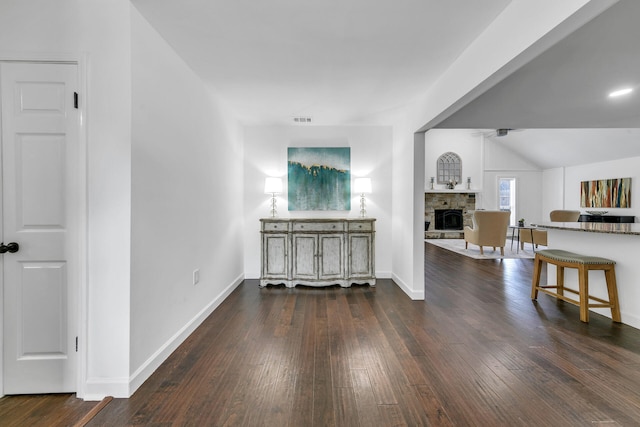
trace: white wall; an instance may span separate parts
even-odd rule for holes
[[[0,5],[0,56],[4,59],[86,59],[86,68],[81,68],[81,80],[86,79],[87,93],[80,93],[80,100],[87,112],[85,119],[86,130],[88,205],[88,267],[83,309],[87,310],[88,323],[80,327],[80,346],[85,354],[79,374],[83,383],[78,391],[80,396],[102,395],[107,394],[118,395],[125,392],[129,369],[129,328],[130,224],[131,191],[130,186],[130,110],[131,94],[130,73],[131,67],[129,1],[125,0],[61,0],[54,2],[43,0],[5,0]]]
[[[640,214],[640,176],[638,173],[640,170],[640,157],[617,160],[569,167],[565,167],[564,200],[565,209],[574,209],[584,211],[591,208],[584,208],[580,206],[580,182],[603,179],[632,177],[631,194],[631,208],[620,208],[594,209],[595,210],[606,210],[613,215],[631,215],[636,216],[636,223]]]
[[[538,167],[498,142],[485,137],[484,142],[484,174],[482,191],[478,207],[491,210],[499,208],[499,194],[498,183],[500,178],[516,178],[516,209],[514,221],[524,217],[527,223],[539,222],[547,218],[543,217],[542,204],[542,171]]]
[[[372,182],[372,194],[367,196],[367,216],[376,218],[376,274],[380,277],[391,277],[391,146],[392,128],[384,126],[246,126],[244,130],[244,207],[245,229],[244,235],[245,257],[245,273],[247,278],[258,278],[260,274],[260,226],[259,219],[269,216],[270,196],[264,194],[264,181],[266,176],[278,176],[283,178],[284,192],[278,199],[278,217],[359,217],[359,195],[352,194],[350,211],[329,212],[325,211],[288,211],[286,196],[287,192],[287,147],[351,147],[351,171],[352,179],[363,176],[370,177]]]
[[[456,189],[465,189],[467,177],[471,177],[472,188],[477,189],[482,189],[483,168],[482,159],[482,142],[480,137],[477,132],[471,130],[445,129],[432,129],[425,134],[425,189],[430,189],[430,176],[435,178],[434,188],[439,189],[445,188],[442,184],[437,184],[437,160],[443,154],[450,151],[459,155],[461,159],[462,169],[461,182],[457,185]]]
[[[84,396],[98,398],[105,393],[120,397],[126,390],[129,368],[129,313],[131,176],[131,93],[130,6],[127,0],[108,1],[92,0],[78,2],[78,13],[75,17],[81,27],[78,50],[88,55],[87,73],[88,91],[85,98],[88,103],[87,127],[88,131],[88,225],[89,233],[88,300],[87,375]]]
[[[77,52],[78,46],[78,37],[81,33],[81,29],[78,25],[78,19],[77,0],[62,0],[54,2],[46,0],[3,0],[0,5],[0,52],[20,56],[31,53],[64,53]],[[97,3],[91,0],[87,3]]]
[[[131,356],[132,392],[243,279],[242,215],[243,205],[240,195],[243,191],[242,152],[237,123],[214,98],[205,85],[136,10],[132,7],[132,141]],[[198,268],[200,275],[200,283],[193,285],[193,272]]]
[[[565,183],[564,168],[554,168],[552,169],[544,170],[542,178],[542,210],[543,220],[549,220],[549,213],[553,210],[561,210],[566,209],[564,197],[565,191]]]
[[[424,159],[426,147],[424,134],[415,134],[411,126],[409,108],[405,108],[392,113],[388,120],[394,124],[393,131],[393,193],[392,197],[393,231],[392,251],[393,269],[393,279],[408,296],[414,300],[424,299],[425,295],[424,282],[424,233],[420,231],[421,237],[416,239],[416,233],[424,228],[424,192],[425,168]]]
[[[498,192],[498,183],[500,178],[515,178],[516,182],[516,207],[515,211],[514,222],[521,218],[525,219],[527,224],[539,222],[543,220],[548,220],[548,215],[543,219],[542,206],[542,196],[541,171],[527,171],[505,170],[503,171],[487,171],[484,178],[485,184],[483,188],[481,208],[483,209],[494,210],[499,208]]]

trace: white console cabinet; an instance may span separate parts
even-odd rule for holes
[[[270,284],[284,284],[289,288],[297,285],[320,286],[339,285],[346,288],[354,284],[368,284],[375,287],[375,219],[368,218],[348,219],[290,219],[270,218],[261,220],[262,248],[262,262],[260,287]]]

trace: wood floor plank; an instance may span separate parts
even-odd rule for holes
[[[356,426],[360,425],[359,415],[358,414],[356,400],[354,391],[352,387],[337,387],[334,391],[335,421],[335,426]]]
[[[428,421],[427,425],[446,427],[453,426],[453,424],[445,409],[443,404],[438,397],[435,391],[428,385],[416,385],[415,387]]]
[[[370,327],[371,323],[368,321],[366,325],[360,324],[358,327],[358,333],[360,345],[368,350],[364,352],[364,358],[365,366],[372,384],[377,404],[382,405],[388,405],[397,404],[397,400],[386,369],[383,350],[384,344],[377,343],[374,336],[370,334],[371,329]]]
[[[388,426],[401,426],[406,427],[410,426],[406,421],[403,416],[401,410],[398,405],[394,405],[384,404],[385,405],[379,405],[380,420],[378,421],[379,425]]]
[[[303,299],[305,303],[305,313],[302,319],[303,328],[304,332],[300,346],[300,358],[297,367],[298,371],[293,398],[293,409],[291,420],[291,426],[302,425],[313,426],[314,400],[314,380],[315,348],[315,321],[316,305],[313,298],[307,298],[306,295],[300,299]]]
[[[351,372],[354,389],[355,403],[358,413],[359,424],[362,426],[374,426],[378,424],[380,419],[380,414],[379,414],[375,396],[373,392],[373,387],[369,379],[369,376],[366,369],[353,369]]]
[[[96,402],[85,402],[77,398],[72,394],[48,394],[32,396],[23,395],[0,398],[0,425],[4,427],[13,427],[34,426],[38,427],[59,426],[68,426],[73,425],[79,421],[96,406]]]
[[[565,419],[561,412],[556,411],[547,401],[539,399],[529,390],[527,382],[521,381],[509,370],[503,367],[500,362],[489,355],[481,359],[477,358],[478,351],[469,349],[466,345],[460,344],[455,346],[458,353],[466,362],[484,381],[487,389],[493,392],[491,397],[493,407],[499,407],[504,413],[505,422],[512,425],[521,424],[523,420],[536,425],[553,425],[560,422],[570,423],[576,420]],[[514,406],[522,408],[519,414],[515,414],[509,409]]]
[[[327,314],[328,312],[327,322],[329,346],[329,353],[328,358],[330,365],[333,388],[348,388],[352,387],[350,372],[350,359],[349,348],[354,347],[348,342],[353,338],[345,332],[350,329],[341,320],[339,312],[342,305],[339,303],[345,299],[341,297],[327,302]]]
[[[316,301],[316,316],[314,324],[315,333],[313,389],[313,426],[332,426],[336,425],[335,400],[335,390],[333,387],[333,378],[331,368],[328,322],[327,302],[327,298],[318,298]]]

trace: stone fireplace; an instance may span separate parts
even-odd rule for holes
[[[472,214],[476,207],[476,192],[457,192],[435,191],[425,193],[425,232],[425,238],[463,238],[464,232],[464,226],[472,226]],[[426,229],[427,222],[430,228]]]

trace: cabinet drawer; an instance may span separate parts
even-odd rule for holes
[[[351,231],[372,231],[373,229],[373,223],[370,221],[351,221],[348,225],[348,230]]]
[[[338,221],[328,221],[326,222],[294,222],[292,227],[293,231],[302,232],[334,232],[332,231],[340,232],[344,231],[344,222]]]
[[[265,231],[286,232],[288,228],[288,222],[286,221],[263,221],[263,231]]]

